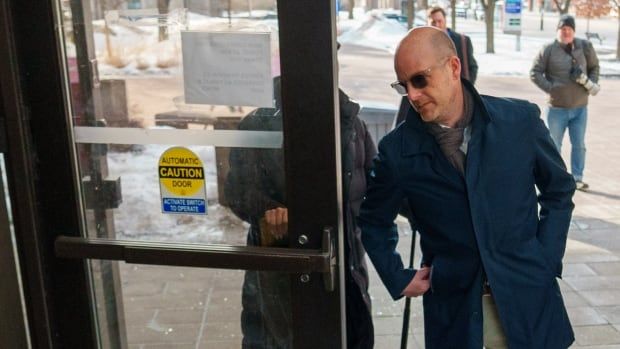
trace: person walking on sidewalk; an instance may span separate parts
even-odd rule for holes
[[[423,296],[425,338],[426,348],[457,348],[470,349],[491,348],[565,349],[575,340],[556,277],[560,276],[572,211],[575,185],[549,135],[536,105],[522,100],[479,95],[473,85],[461,76],[461,65],[452,42],[443,32],[433,27],[419,27],[410,31],[397,47],[394,63],[397,79],[391,86],[400,94],[407,97],[410,104],[405,121],[381,139],[358,220],[364,246],[383,282],[393,298]],[[398,233],[394,221],[401,208],[403,200],[407,200],[420,237],[423,264],[419,269],[405,268],[397,251]]]
[[[467,35],[458,33],[447,27],[446,16],[445,10],[439,6],[429,8],[428,13],[428,25],[436,27],[447,33],[455,45],[458,57],[461,62],[461,76],[474,84],[477,78],[478,66],[473,53],[473,46],[471,40]]]
[[[556,147],[560,152],[564,134],[568,127],[571,146],[571,172],[574,178],[578,190],[587,190],[589,186],[583,180],[586,154],[585,139],[588,114],[587,109],[589,95],[596,95],[600,89],[598,84],[599,74],[599,62],[591,41],[575,37],[575,19],[569,15],[564,15],[560,18],[557,28],[557,38],[552,42],[545,45],[536,57],[530,72],[530,78],[537,86],[549,95],[546,113],[547,124]]]

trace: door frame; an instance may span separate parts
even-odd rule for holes
[[[8,185],[10,190],[19,259],[21,263],[27,314],[32,343],[34,348],[89,348],[99,343],[93,310],[89,268],[85,260],[56,257],[54,244],[60,236],[81,238],[81,202],[69,118],[71,108],[67,101],[66,67],[62,57],[62,27],[56,24],[60,9],[57,1],[9,0],[0,6],[0,18],[7,20],[1,29],[0,75],[6,120]],[[344,305],[343,226],[341,212],[340,150],[335,35],[335,0],[307,1],[278,1],[281,76],[285,164],[287,205],[290,209],[289,246],[308,251],[320,251],[325,245],[323,239],[325,229],[334,231],[338,281],[333,292],[327,291],[321,273],[311,273],[302,279],[301,274],[290,274],[293,293],[294,348],[345,347]],[[317,326],[326,331],[317,336]]]

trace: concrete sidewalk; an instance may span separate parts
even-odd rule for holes
[[[616,143],[620,133],[620,120],[618,116],[620,80],[603,80],[601,93],[590,100],[588,129],[586,138],[587,156],[584,180],[589,183],[591,189],[587,192],[577,192],[574,198],[575,206],[565,258],[563,278],[560,283],[577,342],[570,348],[620,349],[620,146]],[[373,273],[371,288],[376,335],[376,348],[399,348],[402,325],[402,312],[405,301],[393,302],[383,287],[377,275]],[[527,99],[544,108],[545,96],[526,78],[504,77],[480,77],[477,86],[481,93]],[[424,348],[421,299],[413,299],[408,348]],[[401,238],[399,248],[406,262],[411,242],[411,233],[405,222],[400,223]],[[569,158],[569,144],[566,138],[562,151],[566,163]],[[416,258],[420,256],[418,248]]]

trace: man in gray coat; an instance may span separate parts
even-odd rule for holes
[[[571,172],[575,180],[577,189],[586,191],[589,186],[583,180],[583,173],[585,165],[585,135],[587,120],[587,112],[588,96],[597,94],[600,89],[598,84],[599,72],[599,64],[597,56],[591,42],[583,39],[575,38],[575,19],[569,15],[563,15],[558,23],[556,40],[544,46],[535,59],[530,72],[531,80],[540,88],[549,94],[548,107],[546,111],[547,125],[555,145],[560,152],[565,129],[568,128],[571,145]]]

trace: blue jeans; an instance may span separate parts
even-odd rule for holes
[[[575,108],[566,108],[548,107],[547,112],[547,124],[552,138],[559,152],[561,153],[562,140],[567,127],[571,144],[571,172],[575,180],[582,181],[585,164],[586,147],[585,149],[585,136],[587,121],[587,106]]]

